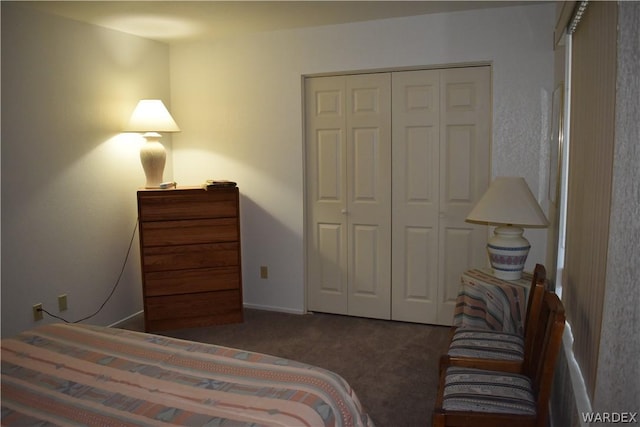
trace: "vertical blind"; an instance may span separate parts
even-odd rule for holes
[[[568,320],[571,325],[574,336],[574,353],[583,374],[589,395],[593,400],[596,379],[606,273],[614,144],[616,77],[617,19],[617,2],[591,2],[581,12],[581,21],[575,26],[572,38],[571,108],[570,127],[569,169],[567,211],[566,252],[563,295]]]

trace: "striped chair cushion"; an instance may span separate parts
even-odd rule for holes
[[[528,377],[521,375],[467,368],[451,367],[447,368],[444,390],[443,409],[449,411],[501,413],[524,415],[536,415],[536,402],[532,391],[531,382]]]
[[[449,347],[448,355],[458,357],[467,357],[472,358],[521,361],[524,357],[524,340],[521,335],[509,333],[467,328],[459,328],[455,332]]]

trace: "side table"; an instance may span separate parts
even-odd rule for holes
[[[523,334],[524,330],[524,321],[526,313],[526,304],[532,280],[532,274],[525,272],[519,280],[509,281],[495,277],[489,269],[472,269],[464,272],[461,277],[461,285],[459,293],[456,299],[456,305],[454,313],[453,326],[458,327],[462,326],[495,330]]]

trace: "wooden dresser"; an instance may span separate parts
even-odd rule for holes
[[[155,331],[205,326],[217,324],[243,322],[239,211],[239,192],[237,187],[206,189],[198,187],[161,190],[139,190],[137,194],[145,327],[145,331]]]

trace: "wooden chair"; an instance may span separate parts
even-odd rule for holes
[[[468,427],[541,427],[546,426],[548,414],[548,404],[556,361],[561,346],[565,320],[564,309],[562,303],[555,293],[547,291],[544,296],[540,315],[539,326],[534,336],[531,351],[532,357],[527,357],[521,374],[468,367],[449,365],[449,355],[444,355],[441,360],[441,372],[435,410],[433,414],[433,427],[443,427],[447,426]]]
[[[534,271],[528,298],[525,319],[525,328],[524,335],[484,329],[460,327],[453,332],[447,354],[450,356],[450,360],[467,359],[469,360],[466,366],[471,366],[471,360],[475,361],[477,368],[492,369],[491,365],[497,362],[501,369],[513,372],[521,372],[525,354],[529,353],[536,331],[542,300],[548,285],[546,278],[546,270],[543,265],[537,264]],[[510,362],[504,365],[502,361]]]

